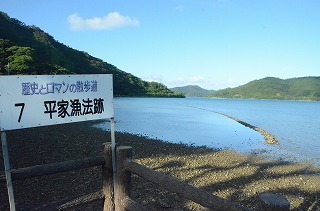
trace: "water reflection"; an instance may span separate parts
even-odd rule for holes
[[[316,125],[308,112],[302,108],[300,102],[288,106],[288,102],[231,100],[218,100],[197,98],[191,99],[170,99],[148,98],[116,98],[114,103],[115,107],[116,130],[136,134],[141,134],[153,138],[176,143],[180,142],[197,146],[205,145],[211,147],[225,149],[233,149],[245,153],[257,153],[287,160],[306,160],[316,165],[319,165],[319,156],[318,151],[312,151],[319,147],[319,142],[312,139],[319,136],[319,130],[315,128],[311,131],[314,133],[310,144],[302,145],[300,141],[297,141],[297,137],[306,136],[303,132],[306,128],[310,130],[310,126],[304,122],[310,121],[314,127],[319,127],[320,123]],[[261,134],[226,117],[214,112],[221,112],[240,119],[256,126],[260,127],[273,134],[280,141],[280,145],[276,146],[267,144]],[[108,124],[101,126],[107,129]],[[298,121],[303,125],[299,126]],[[297,131],[296,127],[301,127]],[[305,106],[310,104],[301,104]],[[299,115],[293,115],[298,112]]]

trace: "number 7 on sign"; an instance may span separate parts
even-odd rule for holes
[[[15,107],[21,107],[20,114],[19,115],[18,122],[22,121],[21,120],[22,115],[25,105],[25,103],[17,103],[16,102]]]

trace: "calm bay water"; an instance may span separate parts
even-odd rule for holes
[[[205,145],[210,147],[226,149],[233,149],[243,153],[257,153],[275,158],[280,158],[284,160],[308,162],[320,167],[320,102],[281,101],[261,100],[240,100],[218,99],[192,98],[179,99],[165,98],[115,98],[114,102],[115,114],[115,127],[117,131],[127,132],[135,134],[141,134],[149,137],[171,142],[191,144],[196,146]],[[281,145],[267,145],[261,134],[230,119],[216,112],[229,115],[253,125],[261,128],[275,136]],[[108,124],[104,124],[99,126],[108,129]]]

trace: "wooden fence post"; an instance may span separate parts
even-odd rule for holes
[[[111,143],[106,143],[104,147],[104,151],[105,163],[103,167],[102,166],[103,184],[103,193],[105,198],[104,200],[104,204],[103,211],[114,211],[115,209],[114,205],[113,186],[113,178],[112,159],[112,154]]]
[[[126,146],[118,146],[116,152],[116,162],[117,170],[116,175],[115,206],[115,210],[118,211],[124,211],[126,210],[125,205],[125,200],[127,196],[130,196],[131,176],[131,172],[127,171],[125,168],[124,163],[127,159],[131,159],[132,157],[133,151],[132,147]]]

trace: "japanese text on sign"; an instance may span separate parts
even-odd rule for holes
[[[23,82],[22,85],[22,95],[36,95],[40,94],[42,95],[58,93],[65,93],[70,92],[68,93],[85,92],[97,92],[97,81],[95,80],[91,81],[85,80],[87,81],[76,81],[76,83],[72,83],[70,84],[63,81],[62,83],[57,83],[51,82],[44,84],[39,84],[35,82]]]
[[[76,116],[87,115],[100,114],[104,111],[103,102],[104,100],[100,98],[96,100],[96,98],[92,100],[88,98],[89,99],[82,99],[82,104],[79,99],[76,99],[68,101],[63,100],[56,102],[58,101],[44,101],[44,105],[46,110],[44,112],[45,114],[49,114],[51,120],[54,113],[57,113],[58,117],[63,118],[70,116]]]

